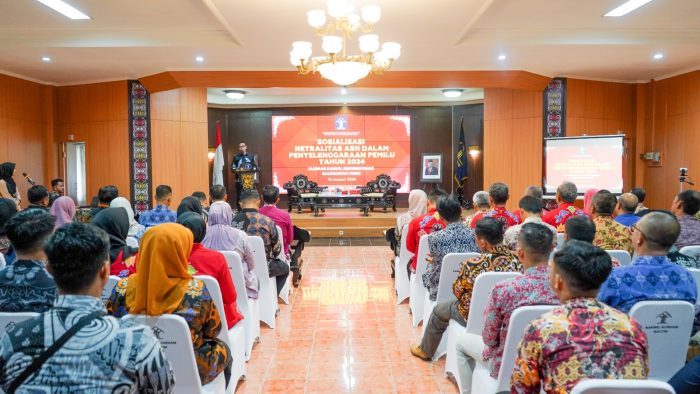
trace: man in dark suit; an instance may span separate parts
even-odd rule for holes
[[[239,153],[234,156],[231,168],[234,172],[240,168],[250,165],[257,168],[257,159],[254,154],[247,152],[247,146],[245,142],[239,142]],[[236,207],[240,208],[239,204],[242,191],[242,183],[241,179],[239,175],[237,175],[236,190]]]
[[[427,160],[427,165],[424,170],[424,175],[438,175],[438,171],[437,167],[434,166],[434,162],[432,159],[428,159],[430,160]]]

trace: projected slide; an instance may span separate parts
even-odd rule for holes
[[[328,186],[330,191],[343,190],[355,190],[357,186],[363,186],[379,174],[386,173],[401,184],[400,192],[408,192],[410,188],[410,116],[381,115],[377,116],[347,115],[335,116],[272,116],[272,161],[273,183],[283,191],[282,186],[297,174],[304,174],[321,186]]]
[[[606,136],[602,137],[592,137],[545,139],[545,193],[555,195],[558,185],[564,181],[570,181],[576,183],[579,195],[585,193],[589,188],[606,189],[614,193],[622,193],[623,183],[624,136]]]

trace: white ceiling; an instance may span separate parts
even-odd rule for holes
[[[657,0],[621,18],[602,18],[603,14],[625,0],[356,0],[357,5],[381,4],[383,15],[375,30],[382,40],[401,42],[403,55],[394,65],[395,70],[524,70],[548,76],[575,76],[596,79],[627,81],[644,81],[700,67],[700,0]],[[321,41],[306,23],[306,10],[325,7],[324,0],[66,0],[90,16],[91,20],[70,20],[34,0],[0,0],[0,70],[43,82],[61,85],[140,77],[168,70],[293,70],[287,59],[292,40],[312,40],[317,54]],[[655,52],[663,52],[665,56],[660,62],[651,58]],[[201,65],[194,62],[196,54],[207,58]],[[52,63],[41,62],[41,56],[51,56]],[[496,59],[501,52],[508,56],[504,62]]]

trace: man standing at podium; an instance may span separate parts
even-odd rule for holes
[[[257,163],[257,159],[256,155],[247,152],[247,146],[245,142],[240,142],[238,147],[240,152],[234,156],[232,164],[232,169],[235,173],[239,168],[247,168],[245,167],[251,165],[255,168],[258,167]],[[237,173],[236,190],[236,207],[240,208],[240,198],[242,191],[242,182],[241,175]],[[257,174],[256,176],[256,183],[257,181]]]

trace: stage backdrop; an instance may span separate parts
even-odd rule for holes
[[[392,179],[402,183],[399,192],[410,192],[410,115],[379,115],[369,116],[344,114],[333,116],[272,116],[272,173],[273,183],[281,189],[285,183],[298,174],[304,174],[322,186],[326,186],[331,190],[354,190],[359,185],[364,185],[381,174],[388,174]]]

